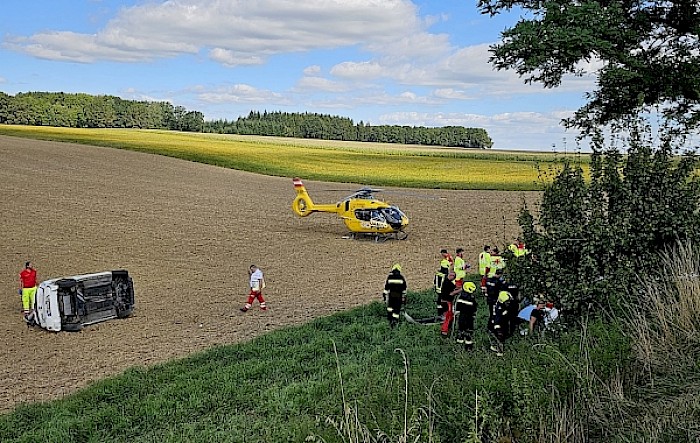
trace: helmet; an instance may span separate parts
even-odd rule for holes
[[[468,281],[463,283],[463,290],[468,293],[472,293],[475,292],[476,288],[476,285],[472,282]]]
[[[500,291],[498,295],[498,299],[497,300],[502,303],[506,303],[508,301],[512,299],[512,298],[511,294],[507,291]]]
[[[401,269],[401,265],[397,263],[398,264],[394,264],[391,270],[393,271],[396,270],[400,272],[402,268]]]

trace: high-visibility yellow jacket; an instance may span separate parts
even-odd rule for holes
[[[520,257],[526,255],[528,252],[524,245],[525,244],[515,245],[517,244],[512,244],[508,246],[508,249],[513,253],[515,257]]]
[[[465,268],[466,264],[465,260],[461,257],[460,256],[456,256],[454,260],[454,267],[455,275],[457,280],[463,280],[466,276],[466,272]]]
[[[487,274],[488,270],[491,266],[491,254],[485,251],[479,255],[479,273],[482,277],[483,276]]]
[[[503,269],[505,266],[505,260],[499,255],[492,255],[490,256],[491,260],[491,263],[489,268],[488,277],[491,277],[495,275],[497,269]]]

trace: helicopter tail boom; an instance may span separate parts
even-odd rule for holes
[[[293,180],[294,188],[297,194],[295,198],[292,203],[292,209],[298,216],[303,217],[310,215],[314,211],[314,207],[313,202],[308,194],[304,185],[301,179],[296,176]]]
[[[301,179],[297,177],[293,179],[294,187],[297,195],[296,196],[292,203],[292,208],[295,214],[301,217],[305,217],[314,212],[323,212],[338,213],[338,206],[335,204],[314,204],[305,187]]]

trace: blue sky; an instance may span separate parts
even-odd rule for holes
[[[593,77],[567,78],[559,89],[547,90],[538,85],[527,85],[511,71],[495,71],[488,62],[488,46],[499,41],[501,31],[517,22],[518,12],[495,17],[480,15],[473,0],[160,0],[4,0],[0,22],[0,91],[13,95],[19,92],[44,91],[114,95],[125,99],[165,101],[204,113],[206,120],[222,118],[233,120],[252,111],[314,112],[348,117],[359,123],[428,126],[459,125],[486,128],[494,141],[494,149],[573,150],[576,133],[562,129],[559,121],[584,104],[584,93],[594,87]]]

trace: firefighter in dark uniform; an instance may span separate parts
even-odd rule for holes
[[[462,289],[456,301],[455,309],[458,313],[458,320],[457,324],[458,328],[457,343],[464,344],[466,350],[472,351],[474,347],[473,337],[474,329],[474,323],[477,310],[476,289],[476,285],[472,282],[467,281],[463,283]]]
[[[434,277],[434,287],[436,294],[436,299],[437,317],[442,320],[444,320],[444,316],[446,312],[446,304],[441,303],[441,294],[443,282],[446,280],[450,267],[453,266],[453,259],[446,249],[442,249],[440,252],[441,255],[440,266]]]
[[[386,280],[383,292],[385,302],[387,303],[387,317],[392,328],[399,322],[400,314],[402,306],[406,301],[407,286],[405,278],[401,273],[401,267],[398,263],[393,266]]]
[[[493,334],[496,339],[495,344],[491,346],[491,350],[497,353],[498,356],[504,356],[504,351],[505,341],[511,336],[516,324],[518,309],[517,303],[509,292],[505,288],[499,292],[496,304],[494,308],[494,329]]]
[[[494,333],[494,321],[495,313],[494,309],[498,298],[499,293],[505,286],[505,281],[502,276],[503,272],[502,269],[498,269],[492,277],[487,278],[485,285],[486,285],[486,298],[488,309],[488,315],[487,332]]]
[[[506,280],[504,283],[504,288],[510,295],[512,299],[511,301],[513,308],[509,310],[509,324],[510,328],[508,332],[508,336],[512,336],[515,332],[519,323],[518,319],[518,315],[520,308],[519,287],[514,283],[510,281]]]

